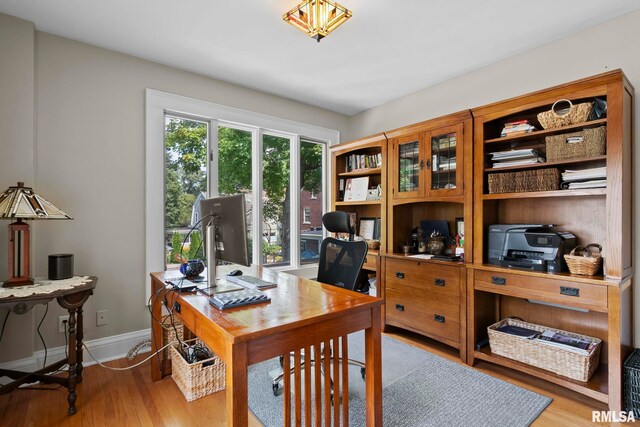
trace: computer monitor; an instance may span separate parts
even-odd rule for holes
[[[208,287],[216,287],[216,265],[218,260],[246,266],[250,265],[248,250],[248,242],[244,193],[236,195],[204,199],[200,202],[200,214],[204,247],[207,260],[208,274]]]

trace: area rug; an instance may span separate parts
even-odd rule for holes
[[[498,425],[519,426],[529,426],[551,402],[549,398],[500,380],[383,335],[382,343],[383,422],[385,426],[494,426]],[[273,396],[269,372],[279,368],[278,359],[273,359],[249,367],[249,408],[266,427],[279,427],[283,425],[283,396]],[[354,426],[365,426],[365,390],[359,367],[349,366],[349,425]],[[357,360],[364,360],[364,334],[360,332],[349,336],[349,347],[350,357]]]

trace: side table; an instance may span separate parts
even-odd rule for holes
[[[60,384],[68,389],[68,415],[76,414],[76,385],[82,381],[83,359],[82,341],[83,337],[83,305],[92,294],[97,282],[97,277],[90,276],[76,277],[69,279],[54,281],[41,280],[32,285],[10,288],[0,288],[0,308],[8,308],[16,314],[24,314],[37,304],[46,304],[55,298],[60,306],[68,310],[69,314],[69,322],[68,357],[53,363],[34,372],[24,372],[4,369],[0,369],[0,376],[6,376],[15,380],[0,387],[0,395],[11,392],[23,384],[36,381],[47,384],[53,383]],[[69,365],[67,378],[47,374],[61,368],[65,363]]]

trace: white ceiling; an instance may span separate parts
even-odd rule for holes
[[[353,11],[353,17],[319,43],[282,21],[282,14],[297,4],[299,0],[27,0],[0,0],[0,11],[35,23],[37,29],[285,97],[345,114],[351,115],[492,63],[640,8],[640,1],[634,0],[456,0],[442,1],[406,0],[339,0],[342,4]]]

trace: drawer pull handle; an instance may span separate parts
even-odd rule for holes
[[[506,278],[497,276],[492,276],[492,284],[501,285],[506,285]]]
[[[400,311],[404,311],[404,305],[398,304],[395,305],[396,310]]]
[[[434,315],[434,320],[438,322],[443,323],[445,322],[445,316],[439,315],[435,314],[437,315]]]
[[[581,291],[577,288],[574,288],[561,286],[560,291],[561,294],[564,295],[568,296],[579,297],[579,291]]]
[[[404,273],[402,272],[396,272],[396,277],[400,279],[404,279]]]
[[[445,280],[440,278],[435,278],[434,283],[437,286],[445,286]]]

